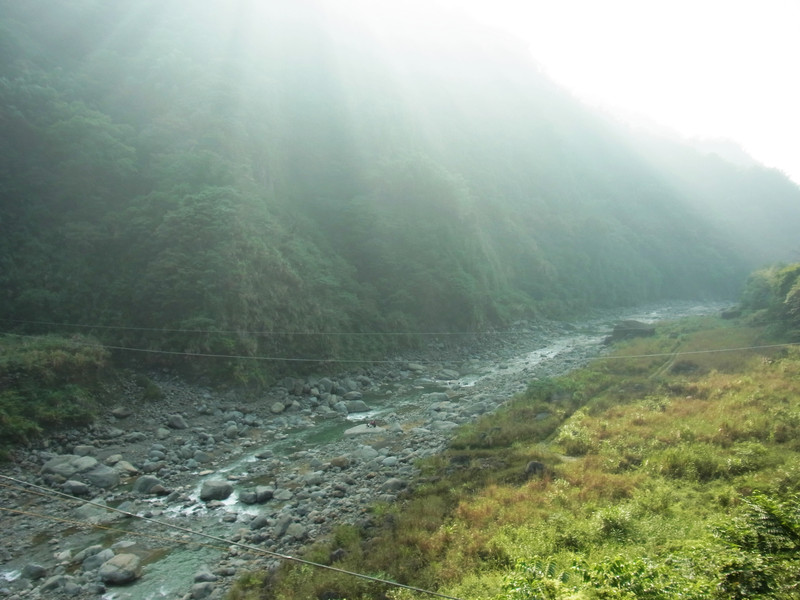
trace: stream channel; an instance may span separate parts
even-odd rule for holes
[[[290,418],[272,419],[267,408],[262,422],[209,468],[186,472],[179,488],[183,493],[168,502],[158,497],[136,500],[134,513],[227,539],[237,539],[272,552],[291,555],[339,522],[358,520],[372,501],[386,499],[387,480],[413,481],[415,460],[443,451],[454,428],[498,407],[536,379],[557,376],[579,367],[609,348],[602,343],[619,320],[630,319],[651,323],[688,316],[718,313],[724,305],[704,303],[675,303],[614,312],[577,323],[525,324],[506,338],[460,358],[408,359],[382,371],[361,394],[369,412],[322,415],[307,409]],[[125,517],[111,524],[117,531],[49,530],[35,547],[54,554],[52,546],[80,548],[93,544],[129,546],[144,559],[143,576],[128,587],[110,587],[99,595],[103,600],[153,600],[163,598],[188,598],[197,572],[228,569],[228,575],[275,564],[275,559],[202,538],[203,545],[169,543],[188,536]],[[270,527],[282,519],[302,524],[302,534],[294,539],[284,535],[253,539],[252,520],[265,513]],[[229,480],[235,489],[227,499],[207,503],[198,498],[205,479]],[[275,495],[268,505],[243,503],[239,495],[259,485],[270,485]],[[24,560],[0,565],[0,582],[18,580]],[[221,576],[211,597],[220,597],[234,578]],[[342,456],[349,457],[349,469],[331,469],[329,460]],[[119,530],[149,533],[162,539],[144,542]],[[278,493],[290,490],[282,500]]]

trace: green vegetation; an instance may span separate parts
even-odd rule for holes
[[[359,572],[388,574],[388,579],[470,600],[745,598],[795,598],[800,560],[800,469],[796,468],[800,457],[800,351],[791,346],[716,352],[703,351],[761,346],[770,341],[765,326],[705,317],[658,327],[657,336],[625,342],[611,355],[560,379],[533,382],[527,392],[493,415],[461,430],[445,454],[425,463],[416,491],[395,505],[374,507],[371,526],[362,529],[346,526],[308,552],[308,559]],[[331,573],[286,564],[272,579],[259,579],[257,587],[240,584],[233,598],[398,598],[424,598],[422,594],[387,589]],[[543,473],[526,467],[532,460],[544,465]]]
[[[431,7],[425,18],[448,21],[431,39],[380,34],[366,4],[358,19],[308,3],[150,2],[134,6],[90,0],[0,2],[0,107],[0,312],[4,331],[93,335],[106,344],[154,351],[327,359],[373,357],[414,338],[307,334],[478,330],[537,315],[559,316],[593,307],[627,305],[671,297],[733,297],[748,272],[765,261],[784,260],[793,251],[800,214],[800,190],[778,174],[758,168],[743,170],[682,149],[680,178],[674,162],[654,160],[615,125],[592,114],[529,67],[526,50]],[[243,382],[266,383],[297,364],[232,360],[190,361],[198,372]],[[187,362],[173,354],[139,353],[129,357],[181,366]],[[735,196],[735,208],[717,205]]]
[[[7,451],[15,445],[30,442],[44,431],[62,427],[87,424],[92,421],[103,374],[108,365],[109,354],[95,340],[77,336],[70,339],[51,337],[25,338],[4,337],[0,343],[0,441],[0,453]]]
[[[747,311],[754,322],[763,322],[767,324],[772,335],[778,339],[789,341],[800,341],[800,263],[770,267],[754,272],[748,279],[742,295],[742,308]]]

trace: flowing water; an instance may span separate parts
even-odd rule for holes
[[[340,441],[348,428],[361,423],[421,414],[431,401],[430,394],[457,390],[464,394],[477,394],[489,390],[498,395],[510,395],[523,389],[532,378],[560,374],[575,368],[590,358],[604,352],[603,340],[610,332],[615,322],[621,319],[635,319],[647,322],[717,312],[722,305],[682,304],[648,309],[596,319],[563,329],[546,337],[531,335],[527,347],[524,339],[516,341],[515,352],[493,360],[467,360],[462,367],[462,374],[456,379],[444,381],[421,377],[402,382],[392,382],[364,395],[363,399],[370,408],[369,412],[352,415],[346,420],[334,418],[314,422],[309,418],[298,427],[274,433],[271,439],[260,441],[206,477],[231,476],[235,478],[247,473],[250,466],[266,454],[290,462],[293,454]],[[212,570],[227,547],[219,542],[183,545],[174,541],[187,537],[167,529],[157,534],[164,537],[163,549],[149,554],[145,559],[144,576],[131,586],[111,589],[101,597],[105,600],[151,600],[180,597],[187,592],[195,573],[204,568]],[[178,519],[183,526],[212,535],[229,536],[234,529],[230,523],[222,523],[217,512],[207,510],[202,502],[192,502],[154,515],[158,520]],[[122,532],[91,535],[87,541],[93,543],[137,539]],[[255,514],[260,509],[239,504],[235,493],[224,503],[238,512]],[[0,579],[10,580],[18,577],[18,572],[0,572]],[[197,499],[203,479],[199,475],[191,497]]]

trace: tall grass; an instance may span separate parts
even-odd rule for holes
[[[749,499],[756,489],[777,501],[776,517],[788,522],[800,506],[790,496],[800,482],[800,377],[800,353],[794,348],[730,351],[764,343],[761,329],[706,319],[667,326],[655,338],[632,341],[587,368],[554,381],[537,382],[504,409],[460,430],[447,453],[423,465],[423,481],[408,500],[375,513],[372,529],[353,532],[347,541],[327,541],[317,545],[317,556],[328,557],[338,545],[346,549],[337,565],[354,570],[388,573],[399,581],[470,599],[515,600],[585,598],[745,598],[750,591],[764,598],[793,598],[790,573],[800,568],[799,558],[784,553],[794,538],[780,537],[782,555],[776,558],[770,549],[721,531],[719,524],[736,518],[758,534],[758,513]],[[322,584],[328,576],[316,574],[304,587],[299,569],[286,567],[261,598],[417,598],[413,593],[372,589],[345,578]],[[546,465],[546,472],[527,476],[524,466],[533,459]],[[764,591],[767,582],[775,582],[776,590]],[[719,353],[698,352],[714,348],[727,350]]]
[[[0,340],[0,452],[6,452],[15,445],[27,443],[46,430],[90,422],[95,409],[95,396],[104,372],[108,365],[108,352],[88,338],[76,337],[69,339],[48,336],[31,338],[19,338],[5,337]]]

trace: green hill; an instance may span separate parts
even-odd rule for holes
[[[51,323],[77,323],[109,345],[181,352],[323,358],[360,356],[389,348],[398,338],[296,335],[311,332],[452,331],[482,329],[537,315],[558,316],[592,307],[626,305],[666,298],[733,297],[751,269],[767,262],[790,259],[800,215],[800,190],[779,174],[759,168],[745,169],[681,148],[679,161],[656,160],[616,125],[592,113],[534,69],[523,47],[430,4],[421,30],[405,20],[373,14],[367,2],[354,14],[325,2],[137,2],[135,6],[90,0],[0,2],[0,309],[4,330],[26,333],[72,332]],[[220,374],[247,379],[275,374],[233,360],[218,362]]]

